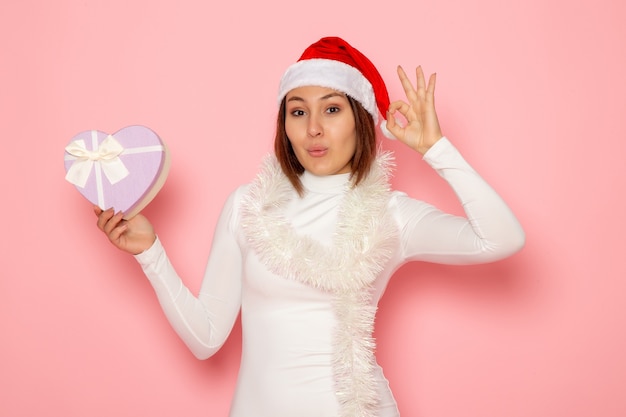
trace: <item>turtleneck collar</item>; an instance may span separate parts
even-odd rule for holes
[[[339,194],[345,192],[346,189],[351,183],[350,179],[351,173],[340,174],[321,176],[317,176],[305,170],[300,177],[300,179],[305,189],[310,192],[328,194]]]

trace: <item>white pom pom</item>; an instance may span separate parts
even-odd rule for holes
[[[380,128],[384,136],[388,138],[393,140],[397,139],[387,128],[387,121],[385,120],[383,120],[380,125]],[[398,122],[396,119],[396,123],[398,124]]]

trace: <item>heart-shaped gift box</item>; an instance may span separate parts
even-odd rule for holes
[[[131,218],[142,210],[156,195],[163,185],[169,172],[170,160],[169,153],[165,144],[153,130],[143,126],[136,125],[126,127],[111,135],[107,133],[95,130],[85,131],[75,135],[65,149],[65,161],[66,179],[76,186],[77,190],[89,201],[103,209],[112,208],[117,212],[122,211],[125,219]]]

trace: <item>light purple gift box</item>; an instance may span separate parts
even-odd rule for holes
[[[124,218],[128,219],[140,212],[156,195],[163,185],[168,174],[170,162],[169,153],[164,143],[157,134],[147,127],[137,125],[123,128],[112,135],[96,130],[82,132],[73,137],[65,149],[65,161],[66,179],[75,185],[77,189],[86,199],[104,209],[112,207],[117,211],[124,211]]]

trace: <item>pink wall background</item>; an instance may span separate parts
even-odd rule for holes
[[[223,350],[209,361],[196,361],[169,327],[148,284],[133,259],[113,249],[95,227],[90,207],[64,178],[63,148],[73,135],[88,128],[113,132],[129,124],[144,124],[156,130],[169,145],[173,159],[170,177],[158,198],[144,211],[153,221],[180,273],[194,291],[198,290],[215,222],[225,196],[236,186],[251,179],[263,155],[271,149],[278,78],[308,44],[325,35],[341,35],[365,52],[378,66],[395,100],[402,95],[394,74],[396,64],[438,72],[437,104],[444,131],[477,169],[502,193],[526,227],[528,241],[524,250],[508,260],[491,265],[460,267],[413,264],[399,270],[382,302],[377,327],[379,355],[404,416],[431,417],[626,416],[625,308],[622,299],[626,290],[624,197],[626,170],[625,3],[614,0],[501,2],[497,0],[376,3],[373,7],[359,0],[306,3],[276,0],[262,2],[148,1],[26,1],[0,3],[0,117],[2,218],[0,304],[0,416],[226,416],[234,386],[240,352],[240,328],[236,328]],[[384,147],[397,150],[396,187],[455,212],[460,210],[443,182],[412,153],[387,140]]]

